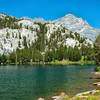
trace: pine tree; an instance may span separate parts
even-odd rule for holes
[[[18,47],[21,48],[21,44],[19,40],[18,45]]]
[[[12,48],[12,44],[11,42],[11,46]]]
[[[23,38],[23,44],[25,48],[27,48],[27,44],[26,37],[25,35]]]
[[[10,53],[9,57],[10,63],[15,63],[16,61],[16,56],[15,52],[11,52],[13,53]]]
[[[4,44],[8,43],[7,42],[5,38],[4,39]]]
[[[0,56],[0,63],[6,64],[8,59],[8,57],[4,54]]]
[[[16,32],[16,37],[14,38],[18,38],[17,35],[17,34]]]
[[[99,34],[95,41],[94,45],[95,55],[96,60],[97,64],[99,64],[100,66],[100,34]]]
[[[19,39],[21,39],[21,33],[19,31]]]
[[[9,38],[10,35],[7,31],[6,38]]]
[[[14,38],[14,33],[12,33],[12,37]]]

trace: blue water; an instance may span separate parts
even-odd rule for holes
[[[41,65],[22,65],[18,66],[12,65],[13,66],[8,65],[10,66],[0,66],[0,100],[35,100],[39,97],[48,98],[54,95],[58,95],[59,94],[63,91],[67,93],[69,95],[74,95],[74,94],[88,90],[92,90],[93,88],[92,86],[93,80],[89,78],[93,75],[92,73],[95,67],[96,66],[76,66],[78,65],[72,66],[59,66]]]

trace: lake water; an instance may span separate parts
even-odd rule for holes
[[[27,65],[13,66],[7,65],[9,66],[0,66],[0,100],[37,100],[37,98],[41,97],[46,98],[53,97],[51,96],[57,95],[64,91],[65,92],[69,95],[73,95],[77,93],[93,89],[92,85],[93,81],[93,80],[89,78],[93,75],[92,73],[95,67],[96,66],[73,66],[62,66],[38,65]]]

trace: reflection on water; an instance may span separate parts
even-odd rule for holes
[[[39,97],[49,98],[51,96],[56,95],[63,91],[70,95],[76,94],[76,93],[84,91],[93,89],[92,84],[93,82],[94,81],[88,78],[91,77],[92,73],[91,73],[95,67],[96,66],[56,66],[52,67],[49,65],[33,65],[35,66],[27,65],[22,65],[20,66],[1,66],[0,69],[0,100],[34,100]]]

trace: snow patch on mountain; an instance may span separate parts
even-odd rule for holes
[[[79,45],[79,41],[71,38],[67,38],[65,44],[68,48],[69,46],[74,48],[74,47]]]
[[[20,49],[24,48],[23,43],[23,39],[24,35],[26,38],[26,42],[27,40],[28,45],[32,44],[32,41],[34,43],[37,38],[37,35],[35,31],[28,30],[24,28],[17,30],[19,29],[12,29],[4,28],[6,29],[1,29],[0,32],[0,45],[1,49],[0,47],[0,53],[6,53],[7,54],[13,51],[14,49],[15,51],[18,47],[19,42],[20,40],[20,45],[21,45]],[[19,37],[19,33],[21,36],[21,40]],[[9,36],[6,35],[9,34]]]
[[[19,26],[21,23],[23,28],[27,27],[27,26],[35,29],[39,29],[39,26],[38,25],[33,23],[32,21],[28,20],[24,20],[26,19],[19,21],[18,24]]]
[[[0,18],[3,18],[1,19],[5,18],[6,15],[0,13]]]

